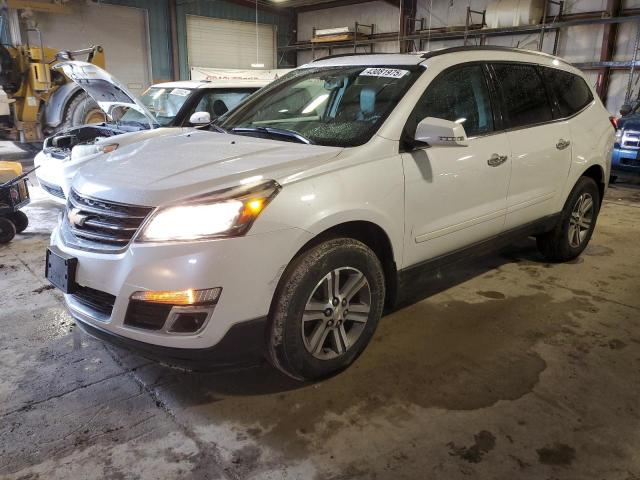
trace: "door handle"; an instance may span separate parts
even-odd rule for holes
[[[569,147],[570,143],[570,141],[568,140],[560,139],[556,145],[556,148],[559,150],[563,150],[568,147]]]
[[[506,155],[499,155],[495,153],[487,160],[487,164],[492,167],[496,167],[506,162],[508,158]]]

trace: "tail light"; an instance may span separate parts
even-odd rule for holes
[[[613,127],[617,130],[618,128],[618,118],[615,116],[610,116],[609,119]]]

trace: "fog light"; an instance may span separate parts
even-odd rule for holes
[[[190,289],[179,291],[139,291],[132,294],[131,300],[135,300],[153,303],[169,304],[179,306],[191,306],[212,305],[216,303],[220,295],[222,288],[218,287],[217,288],[198,290]]]
[[[201,329],[207,319],[208,313],[206,312],[198,312],[194,313],[183,313],[177,314],[174,321],[169,330],[169,332],[176,333],[192,333]]]

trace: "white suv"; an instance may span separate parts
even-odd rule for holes
[[[580,255],[591,237],[609,175],[614,132],[605,109],[579,71],[557,57],[514,49],[484,47],[447,49],[422,55],[345,56],[315,61],[296,70],[254,95],[220,123],[220,132],[182,131],[118,149],[80,170],[74,180],[65,216],[53,234],[47,254],[47,277],[63,291],[71,314],[92,334],[175,364],[219,365],[254,360],[264,354],[279,369],[297,379],[318,379],[349,366],[370,342],[385,306],[391,306],[408,293],[418,275],[473,252],[480,253],[521,236],[535,235],[542,254],[551,261],[565,261]]]

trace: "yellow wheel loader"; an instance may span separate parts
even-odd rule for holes
[[[41,141],[43,137],[62,129],[89,123],[98,123],[105,120],[105,115],[92,98],[87,95],[79,86],[67,78],[62,71],[53,68],[58,62],[77,59],[83,59],[104,69],[105,63],[104,50],[98,45],[83,50],[73,51],[59,51],[42,46],[8,46],[0,45],[0,86],[4,91],[10,104],[10,114],[3,127],[5,138],[26,142]]]

